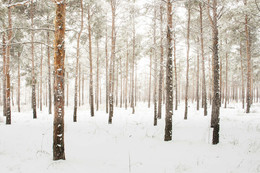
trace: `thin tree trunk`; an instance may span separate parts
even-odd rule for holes
[[[151,83],[152,69],[152,50],[150,53],[150,69],[149,82],[149,86],[148,101],[148,108],[150,108],[151,96]]]
[[[160,35],[161,33],[160,38],[161,36],[160,41],[160,47],[161,51],[160,62],[160,67],[159,84],[159,91],[158,95],[159,93],[158,108],[158,119],[161,119],[162,109],[162,101],[163,89],[162,84],[163,86],[163,78],[164,74],[163,69],[163,58],[164,54],[163,49],[163,26],[162,28],[163,20],[163,7],[161,4],[160,9]]]
[[[227,50],[225,55],[226,57],[226,84],[225,82],[226,88],[225,103],[224,108],[227,108],[228,92],[228,55]],[[227,45],[227,41],[226,39],[226,43]]]
[[[134,9],[133,16],[133,50],[132,54],[133,52],[132,57],[132,89],[131,87],[132,91],[131,100],[132,114],[136,113],[135,112],[134,97],[134,90],[135,86],[134,88],[135,84],[134,80],[135,66],[135,16],[134,12],[135,14],[135,9]],[[134,0],[134,2],[135,4],[135,0]],[[135,8],[136,7],[132,7],[134,8]]]
[[[96,42],[97,46],[96,44],[97,48],[97,67],[96,80],[96,84],[97,82],[96,87],[96,111],[98,111],[99,107],[99,41],[97,38]]]
[[[52,114],[52,93],[51,78],[51,69],[50,54],[50,50],[49,45],[48,47],[47,45],[47,49],[48,63],[48,84],[49,100],[49,114]],[[49,31],[47,33],[47,43],[48,45],[50,44]],[[47,23],[49,23],[49,15],[48,13],[47,19]],[[49,29],[49,24],[48,27]]]
[[[7,107],[6,102],[6,79],[7,75],[6,68],[6,46],[5,35],[5,31],[3,34],[3,52],[2,50],[3,58],[3,115],[6,116],[6,105]],[[10,33],[10,30],[9,31]]]
[[[204,48],[203,31],[203,14],[202,5],[203,4],[199,3],[200,11],[200,36],[201,48],[202,64],[202,76],[203,74],[202,79],[202,96],[204,112],[204,116],[208,115],[207,114],[207,92],[206,87],[205,70],[205,59]]]
[[[111,124],[112,124],[112,120],[114,108],[114,75],[115,57],[115,46],[116,40],[115,25],[116,7],[116,2],[115,0],[111,0],[111,4],[112,20],[112,24],[111,41],[111,57],[110,61],[109,78],[109,92],[110,90],[109,97],[109,116],[108,123]]]
[[[172,126],[173,106],[173,87],[172,82],[173,84],[172,67],[172,2],[171,0],[167,0],[167,55],[166,74],[166,109],[165,126],[165,130],[164,141],[168,141],[172,140]]]
[[[185,97],[185,110],[184,117],[185,121],[187,119],[188,109],[188,97],[189,81],[189,56],[190,46],[189,42],[190,32],[190,12],[191,10],[190,5],[189,3],[188,12],[188,19],[187,34],[187,61],[186,59],[187,63],[186,79]]]
[[[41,46],[41,63],[40,67],[41,65],[40,74],[40,111],[42,111],[42,67],[43,55],[42,44]]]
[[[128,103],[128,98],[127,100],[128,96],[128,66],[129,62],[128,51],[128,35],[127,37],[127,41],[126,42],[127,46],[126,59],[127,57],[126,62],[126,70],[125,85],[125,109],[127,109]]]
[[[74,99],[74,109],[73,118],[73,122],[77,122],[77,110],[78,102],[77,104],[78,98],[78,83],[77,79],[78,81],[79,60],[80,56],[79,58],[80,50],[80,40],[81,34],[83,30],[83,23],[84,25],[83,16],[83,12],[84,14],[83,7],[83,0],[80,1],[81,15],[81,25],[80,30],[78,34],[77,41],[77,54],[76,61],[75,82]],[[80,82],[80,79],[79,80]],[[80,95],[79,96],[80,98]]]
[[[123,77],[122,66],[122,58],[120,58],[120,79],[121,77],[120,82],[120,93],[121,91],[120,98],[120,108],[122,108],[122,103],[123,105],[122,101],[123,103],[123,79],[122,75]]]
[[[154,22],[153,33],[154,31],[153,35],[154,43],[153,47],[154,49],[153,48],[154,58],[154,91],[153,95],[154,97],[153,96],[154,106],[154,126],[157,126],[157,115],[158,117],[157,110],[157,82],[158,84],[157,79],[157,63],[156,46],[156,7],[154,7]]]
[[[92,49],[91,32],[92,32],[91,29],[91,23],[90,23],[91,21],[90,6],[88,6],[88,29],[89,45],[89,55],[90,71],[90,79],[89,83],[90,81],[89,87],[90,87],[89,91],[90,91],[89,95],[90,99],[90,111],[92,118],[94,115],[94,103],[93,86],[93,74],[92,70],[93,72],[92,61]]]
[[[246,113],[250,113],[250,108],[252,100],[251,91],[252,86],[251,83],[252,78],[251,75],[251,58],[250,41],[249,35],[248,20],[248,16],[246,13],[245,18],[245,28],[246,40],[246,44],[247,60],[247,88],[246,103],[247,101]],[[247,0],[244,0],[244,5],[247,6]]]
[[[199,74],[200,68],[199,67],[200,63],[199,56],[199,46],[198,48],[199,44],[199,37],[197,40],[198,47],[197,45],[197,67],[196,82],[196,96],[197,106],[197,110],[199,110],[199,100],[200,102],[199,97]]]
[[[84,105],[84,81],[85,83],[84,74],[84,69],[81,75],[82,75],[82,100],[81,98],[82,101],[82,105]]]
[[[68,72],[66,72],[67,74],[67,101],[66,99],[67,103],[66,102],[68,108],[69,103],[69,77]]]
[[[78,94],[79,108],[81,105],[81,66],[79,62],[79,67],[78,76],[79,80],[78,81],[79,86],[78,87]]]
[[[109,76],[108,71],[108,60],[109,62],[108,57],[108,43],[107,28],[107,24],[106,26],[106,42],[105,46],[106,60],[106,113],[108,113],[108,109],[109,97],[109,81],[108,83],[109,79],[108,81]]]
[[[175,73],[175,110],[179,109],[178,108],[178,81],[177,70],[176,55],[176,38],[175,31],[173,35],[174,37],[173,41],[174,47],[174,67],[175,71],[174,69]]]
[[[64,66],[65,54],[65,13],[66,7],[65,0],[57,0],[56,4],[56,8],[55,29],[54,52],[54,70],[55,74],[54,83],[54,111],[53,144],[53,160],[61,160],[59,159],[65,160],[64,143],[64,83],[65,85],[64,80],[65,70]]]
[[[35,79],[34,64],[34,30],[32,30],[31,33],[31,48],[32,64],[32,98],[33,114],[33,118],[35,119],[37,118],[36,105],[36,83]],[[31,7],[30,11],[31,19],[31,28],[34,28],[34,5],[32,0],[31,2]]]

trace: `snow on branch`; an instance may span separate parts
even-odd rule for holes
[[[21,6],[26,4],[29,3],[29,0],[25,0],[27,1],[19,2],[12,4],[7,5],[8,8],[17,6]]]

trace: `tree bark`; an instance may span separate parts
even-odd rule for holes
[[[35,79],[34,64],[34,30],[32,30],[31,33],[31,48],[32,64],[32,98],[33,114],[33,118],[35,119],[37,118],[36,105],[36,83]],[[31,7],[30,11],[31,19],[31,28],[34,28],[34,5],[32,0],[31,2]]]
[[[42,67],[43,55],[42,44],[41,46],[41,63],[40,67],[41,65],[40,74],[40,111],[42,111]]]
[[[48,94],[49,100],[49,114],[52,114],[52,93],[51,78],[51,69],[50,54],[50,50],[49,46],[48,47],[47,45],[47,49],[48,63],[48,88],[49,96]],[[50,34],[48,30],[47,35],[47,42],[48,46],[50,43]],[[49,13],[47,16],[47,23],[49,23]],[[49,24],[48,27],[49,29]]]
[[[185,96],[185,108],[184,117],[185,121],[187,119],[188,109],[188,99],[189,95],[188,97],[189,81],[189,57],[190,45],[189,41],[190,33],[190,13],[191,9],[190,7],[190,3],[189,1],[188,8],[188,19],[187,34],[187,61],[186,59],[187,63],[186,78]]]
[[[197,106],[197,110],[199,110],[199,100],[200,102],[199,97],[199,74],[200,68],[199,67],[200,63],[199,56],[199,49],[197,46],[197,67],[196,82],[196,96]],[[199,37],[197,43],[199,46]]]
[[[7,49],[5,38],[5,33],[3,33],[3,43],[2,41],[3,45],[2,51],[3,57],[3,115],[6,116],[6,92],[7,92],[6,87],[6,79],[7,75],[6,70],[6,47]]]
[[[154,7],[154,24],[153,31],[154,29],[153,34],[154,44],[153,46],[154,50],[153,48],[154,58],[154,91],[153,95],[154,97],[153,96],[154,106],[154,126],[157,126],[157,115],[158,117],[157,108],[157,82],[158,84],[157,79],[157,63],[156,46],[156,7]]]
[[[109,116],[108,123],[111,124],[112,124],[112,120],[114,108],[114,76],[115,52],[116,35],[115,30],[115,25],[116,7],[116,2],[115,0],[111,0],[111,4],[112,20],[112,24],[111,41],[111,57],[110,61],[109,78],[109,92],[110,90],[109,97]]]
[[[172,2],[171,0],[167,0],[167,55],[166,74],[166,108],[165,127],[165,132],[164,141],[168,141],[172,140],[172,125],[173,107],[173,88],[172,81],[173,83],[172,62],[172,18]]]
[[[252,100],[251,91],[251,85],[252,87],[251,82],[252,79],[251,74],[251,58],[250,41],[249,35],[248,20],[248,16],[246,13],[245,18],[245,27],[246,41],[246,45],[247,61],[247,88],[246,103],[247,101],[246,113],[250,113],[250,109]],[[247,0],[244,0],[244,4],[246,8],[247,6]]]
[[[163,78],[164,74],[163,67],[164,66],[163,63],[163,58],[164,54],[163,49],[163,26],[162,28],[163,20],[163,7],[161,4],[160,9],[160,35],[161,33],[160,38],[161,36],[160,41],[160,48],[161,52],[160,61],[160,67],[159,84],[159,91],[158,95],[159,93],[158,108],[158,119],[161,119],[162,109],[162,103],[163,87]]]
[[[219,110],[220,106],[219,79],[219,66],[218,47],[218,36],[217,11],[217,0],[213,0],[212,10],[213,12],[213,18],[211,18],[209,11],[209,9],[208,10],[208,13],[209,19],[211,22],[213,34],[212,46],[213,54],[213,63],[212,61],[213,67],[213,97],[212,108],[211,123],[211,127],[213,127],[213,136],[212,143],[214,144],[218,144],[219,142],[219,127],[220,129],[219,122]],[[209,5],[208,3],[208,7],[209,8]]]
[[[96,42],[97,46],[96,44],[97,48],[97,66],[96,81],[96,111],[98,111],[99,107],[99,41],[97,38]]]
[[[202,79],[202,96],[204,112],[204,116],[208,115],[207,114],[207,92],[206,87],[205,70],[205,60],[204,47],[203,30],[203,12],[202,5],[203,4],[199,3],[200,11],[200,36],[201,48],[202,64],[202,76],[203,74]]]
[[[109,79],[108,68],[108,60],[109,62],[108,55],[108,43],[107,28],[107,24],[106,27],[106,41],[105,46],[106,62],[106,113],[108,113],[109,96],[109,82],[108,77]]]
[[[65,0],[56,0],[56,8],[55,29],[54,52],[54,71],[55,75],[54,82],[54,114],[53,137],[53,160],[61,160],[59,159],[65,160],[64,143],[64,84],[65,86],[64,80],[65,70],[64,66],[65,58],[65,18],[66,4]]]
[[[134,77],[135,71],[135,9],[133,9],[133,45],[132,60],[132,88],[131,86],[132,91],[131,100],[132,114],[136,113],[135,112],[134,97],[135,99],[134,95],[134,91],[135,85],[134,79],[135,75]],[[135,0],[134,0],[134,4],[135,2]],[[133,8],[135,8],[134,6]]]
[[[81,23],[80,30],[78,34],[77,41],[77,52],[76,61],[75,82],[74,99],[74,109],[73,118],[73,122],[77,122],[77,110],[78,102],[77,104],[78,98],[78,80],[77,82],[78,78],[79,63],[80,49],[80,40],[81,34],[83,30],[83,23],[84,25],[83,16],[83,12],[84,14],[83,7],[83,0],[80,1],[81,13]],[[80,98],[80,95],[79,96]]]
[[[126,47],[127,45],[126,59],[127,57],[126,62],[126,70],[125,85],[125,109],[127,109],[128,103],[128,98],[127,100],[128,96],[128,66],[129,62],[128,51],[128,37],[127,35],[126,45],[127,43]]]
[[[173,45],[174,49],[174,65],[175,79],[175,110],[179,109],[178,108],[178,81],[177,70],[176,55],[176,36],[174,31],[173,37],[174,35],[173,43],[174,47]]]
[[[90,102],[90,111],[92,118],[94,115],[94,103],[93,86],[93,74],[92,70],[93,72],[92,65],[92,49],[91,32],[92,32],[91,29],[91,23],[90,23],[91,21],[90,6],[88,6],[88,29],[89,45],[89,55],[90,71],[90,79],[89,88],[90,86],[89,90],[90,94],[89,92]]]

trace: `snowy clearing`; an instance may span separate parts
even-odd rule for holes
[[[164,128],[164,117],[158,121],[158,127],[153,127],[153,109],[148,109],[146,104],[140,104],[136,109],[136,115],[131,114],[131,109],[115,108],[115,114],[112,125],[108,125],[108,115],[103,111],[97,111],[95,117],[91,118],[89,111],[86,107],[81,107],[79,111],[77,124],[72,122],[73,108],[66,108],[65,115],[65,147],[66,161],[52,161],[52,133],[53,117],[47,113],[47,109],[38,114],[38,119],[34,120],[30,111],[24,113],[12,112],[12,125],[5,125],[5,120],[1,115],[0,120],[0,173],[30,173],[34,172],[63,173],[80,172],[101,173],[110,172],[123,173],[127,172],[136,173],[168,173],[172,172],[181,173],[188,172],[201,173],[214,172],[223,173],[227,172],[242,173],[255,173],[260,172],[260,104],[255,104],[252,108],[252,113],[246,115],[239,104],[230,104],[227,109],[221,108],[220,135],[220,144],[213,146],[210,139],[211,132],[209,127],[210,116],[204,117],[202,111],[196,111],[194,106],[189,108],[188,120],[183,120],[183,103],[178,111],[174,111],[173,124],[173,141],[169,142],[163,142]]]

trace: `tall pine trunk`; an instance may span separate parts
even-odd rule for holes
[[[156,5],[154,8],[154,24],[153,31],[154,29],[153,33],[154,45],[153,49],[154,57],[154,91],[153,95],[154,107],[154,126],[157,126],[157,115],[158,117],[157,112],[157,82],[158,84],[157,79],[157,62],[156,45]]]
[[[3,56],[3,115],[6,116],[6,74],[7,76],[6,69],[6,46],[5,35],[5,31],[3,34],[3,48],[2,52]]]
[[[172,82],[173,84],[172,67],[172,23],[172,2],[171,0],[167,0],[167,55],[166,74],[166,108],[165,127],[165,132],[164,141],[168,141],[172,140],[172,125],[173,107],[173,87]]]
[[[186,74],[186,80],[185,95],[185,108],[184,117],[185,121],[187,119],[188,109],[188,99],[189,95],[188,97],[189,81],[189,59],[190,45],[189,41],[190,33],[190,13],[191,9],[190,7],[190,3],[189,1],[188,8],[188,18],[187,33],[187,57],[186,61],[187,65]]]
[[[65,86],[64,80],[65,70],[64,66],[65,58],[65,17],[66,5],[65,0],[57,0],[56,4],[56,8],[55,29],[54,52],[54,71],[55,75],[54,82],[54,113],[53,136],[53,160],[61,160],[59,159],[65,160],[64,143],[64,84]]]
[[[47,45],[47,49],[48,63],[48,89],[49,95],[48,93],[49,100],[48,98],[49,102],[49,114],[52,114],[52,93],[51,78],[51,67],[50,54],[50,50],[49,46],[48,47]],[[49,39],[50,35],[48,30],[47,35],[47,42],[48,46],[50,43],[50,37]],[[47,19],[47,23],[49,23],[49,15],[48,13]],[[48,27],[49,29],[49,26]]]

